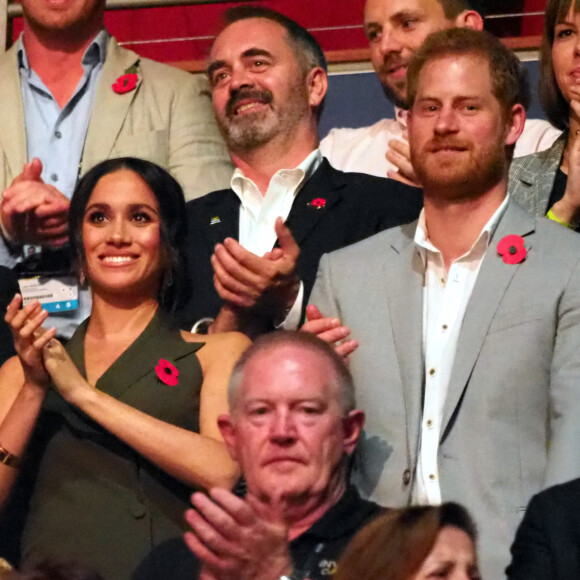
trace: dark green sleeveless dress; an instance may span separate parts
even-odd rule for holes
[[[68,403],[54,390],[47,397],[40,419],[39,430],[45,440],[22,544],[24,561],[37,561],[46,557],[77,561],[97,571],[107,580],[129,580],[144,559],[151,578],[164,578],[163,571],[167,562],[155,560],[156,548],[172,540],[178,542],[185,529],[184,512],[189,506],[190,489],[162,471]],[[123,402],[161,420],[195,432],[199,432],[199,402],[203,374],[195,352],[204,344],[184,342],[178,331],[171,328],[161,315],[157,314],[139,337],[100,378],[96,387]],[[84,375],[84,340],[87,324],[85,320],[66,347],[80,371]],[[160,379],[158,373],[176,374],[165,360],[179,370],[178,384],[171,386]]]

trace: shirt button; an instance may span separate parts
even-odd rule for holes
[[[429,370],[429,375],[432,376],[435,374],[435,370],[436,369],[432,368],[430,369]]]
[[[57,182],[58,180],[58,175],[56,173],[52,173],[50,177],[53,182]]]
[[[441,278],[440,281],[443,286],[447,283],[446,282],[445,278]]]
[[[62,137],[62,133],[61,132],[57,130],[54,135],[55,135],[56,138],[59,139]]]
[[[448,329],[448,325],[447,324],[443,324],[442,326],[442,330],[445,331]]]
[[[434,481],[436,480],[436,476],[433,474],[429,474],[429,480]]]
[[[147,511],[144,506],[137,502],[136,502],[130,507],[130,511],[132,515],[135,519],[140,519],[147,515]]]
[[[429,419],[429,420],[426,421],[426,425],[429,429],[430,428],[433,426],[433,421]]]
[[[402,479],[404,485],[408,485],[410,483],[411,477],[411,471],[408,469],[407,469],[403,472]]]

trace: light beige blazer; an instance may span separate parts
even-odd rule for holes
[[[100,79],[85,145],[82,173],[104,159],[125,155],[145,158],[170,170],[184,188],[187,198],[191,199],[212,191],[228,187],[233,169],[225,146],[215,123],[207,80],[200,75],[191,75],[175,68],[140,57],[135,53],[119,46],[115,39],[111,38]],[[14,45],[0,60],[0,143],[2,162],[0,166],[0,186],[4,189],[21,170],[26,160],[26,132],[17,61],[17,51]],[[136,63],[140,81],[135,90],[124,94],[113,92],[112,83]]]
[[[201,75],[192,75],[178,69],[140,57],[135,53],[119,46],[115,39],[111,38],[98,86],[85,144],[81,174],[102,160],[122,156],[140,157],[156,163],[169,170],[183,187],[187,200],[228,187],[233,169],[226,148],[215,123],[207,80]],[[0,60],[0,180],[0,191],[4,190],[21,171],[27,160],[25,121],[17,59],[17,49],[14,45]],[[133,65],[137,65],[139,80],[136,89],[124,94],[115,93],[111,85]],[[20,252],[18,248],[8,249],[1,239],[0,244],[0,264],[12,266]]]

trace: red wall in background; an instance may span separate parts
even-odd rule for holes
[[[166,62],[189,60],[205,60],[223,10],[240,3],[231,2],[219,4],[111,11],[106,14],[107,28],[122,42],[129,42],[129,47],[144,56]],[[254,3],[278,10],[306,26],[315,36],[325,51],[334,51],[366,48],[367,44],[362,27],[364,0],[262,0]],[[500,36],[533,36],[541,34],[543,17],[532,17],[520,19],[489,19],[488,28]],[[488,12],[493,14],[543,11],[547,0],[487,0]],[[21,32],[22,20],[16,19],[13,26],[14,38]],[[167,41],[172,38],[185,40]],[[149,44],[140,44],[147,40]]]
[[[218,27],[221,15],[226,9],[240,3],[229,3],[161,8],[110,11],[106,15],[107,28],[122,42],[129,41],[156,41],[171,38],[188,38],[184,41],[147,44],[132,44],[130,47],[141,55],[167,62],[183,60],[204,60],[212,40],[204,37],[213,36]],[[309,28],[320,43],[325,51],[366,47],[366,42],[362,27],[364,0],[264,0],[255,4],[276,9]],[[18,18],[14,23],[14,37],[18,35],[23,27]],[[315,30],[322,27],[328,30]]]
[[[522,19],[521,36],[531,35],[542,35],[543,19],[543,15],[541,16],[530,16]],[[525,0],[523,12],[529,13],[540,12],[544,12],[546,6],[547,0]]]

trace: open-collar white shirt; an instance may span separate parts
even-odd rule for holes
[[[425,269],[423,299],[423,345],[425,376],[424,396],[415,492],[415,501],[420,504],[438,505],[442,502],[438,465],[438,452],[441,435],[444,406],[456,351],[459,333],[466,309],[491,237],[508,204],[508,196],[483,228],[477,239],[468,252],[454,261],[447,272],[441,252],[429,241],[423,209],[420,215],[415,235],[414,242],[421,256]]]
[[[274,228],[276,218],[281,217],[286,222],[295,198],[301,188],[317,169],[322,161],[320,150],[316,149],[305,158],[296,168],[279,170],[272,176],[267,190],[264,195],[252,180],[244,175],[242,169],[236,168],[231,180],[231,188],[241,201],[239,223],[239,241],[242,246],[253,253],[260,256],[267,252],[272,250],[277,239]]]
[[[318,169],[322,161],[322,155],[318,147],[308,155],[296,168],[279,170],[272,176],[267,190],[264,195],[253,181],[244,175],[242,169],[236,168],[231,180],[231,188],[241,201],[239,219],[239,241],[242,246],[256,255],[261,256],[273,249],[277,238],[274,227],[278,216],[286,221],[291,210],[294,199],[303,186]],[[281,325],[288,329],[295,328],[299,325],[304,293],[303,285],[301,282],[298,297]]]

